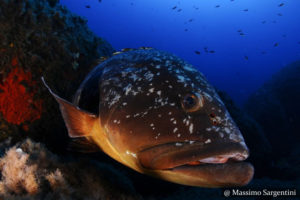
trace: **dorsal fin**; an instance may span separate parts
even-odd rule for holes
[[[43,77],[42,76],[42,81],[49,91],[59,104],[61,112],[67,128],[68,129],[68,133],[71,138],[84,137],[90,136],[95,125],[95,123],[100,123],[99,118],[95,115],[86,111],[82,110],[71,103],[60,97],[54,93],[46,83]]]

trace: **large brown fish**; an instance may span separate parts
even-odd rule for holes
[[[70,138],[84,138],[90,143],[96,144],[102,151],[123,164],[139,172],[172,182],[186,185],[211,187],[234,186],[246,185],[252,178],[254,170],[251,164],[242,161],[248,157],[249,153],[241,133],[227,111],[223,103],[213,88],[199,71],[189,64],[175,56],[165,52],[147,48],[142,49],[127,51],[113,56],[100,64],[91,71],[76,92],[73,103],[68,102],[55,94],[48,88],[51,93],[57,100],[66,125]]]

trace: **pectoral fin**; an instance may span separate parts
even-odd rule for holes
[[[42,81],[49,91],[59,104],[61,112],[67,128],[68,129],[68,133],[71,138],[83,137],[87,137],[92,135],[93,131],[93,129],[96,125],[96,123],[100,123],[99,118],[95,115],[86,111],[82,110],[73,104],[65,100],[54,93],[46,83],[43,77],[42,76]]]

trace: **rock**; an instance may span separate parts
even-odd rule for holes
[[[300,114],[300,61],[297,61],[285,67],[278,72],[256,92],[248,100],[245,107],[250,115],[259,122],[272,146],[277,155],[282,155],[291,151],[294,147],[299,145],[300,141]]]
[[[266,166],[265,175],[274,178],[285,180],[300,179],[300,173],[299,145],[300,141],[300,103],[300,61],[297,61],[283,68],[278,72],[257,91],[251,96],[245,105],[245,107],[248,112],[260,125],[264,131],[266,136],[272,147],[272,154],[269,158],[272,160],[271,165]]]
[[[113,51],[112,47],[104,40],[96,36],[88,30],[85,20],[71,13],[64,7],[58,4],[58,0],[0,0],[0,112],[0,142],[11,136],[13,142],[20,141],[28,136],[36,140],[47,144],[49,148],[55,151],[59,151],[65,147],[67,136],[65,128],[56,102],[49,94],[40,80],[43,75],[48,84],[59,94],[67,99],[71,100],[72,96],[85,76],[97,63],[101,56],[110,56]]]
[[[0,198],[7,199],[58,199],[56,200],[65,199],[124,199],[141,199],[141,196],[134,189],[130,180],[123,174],[110,165],[88,160],[73,160],[72,158],[55,155],[49,151],[41,144],[28,139],[8,149],[5,155],[0,158],[0,169],[1,173],[0,188]]]

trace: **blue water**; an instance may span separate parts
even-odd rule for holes
[[[300,59],[300,0],[287,0],[283,1],[273,0],[167,0],[102,0],[100,4],[99,0],[61,0],[60,2],[73,12],[87,19],[89,28],[97,35],[106,39],[117,50],[124,48],[136,48],[142,46],[147,46],[171,52],[191,63],[204,73],[211,83],[218,88],[227,92],[238,105],[242,105],[248,97],[276,72],[285,65]],[[205,53],[204,46],[210,51],[212,50],[216,53]],[[194,52],[199,50],[200,56]],[[240,35],[239,29],[245,35]],[[278,6],[283,2],[284,6]]]

